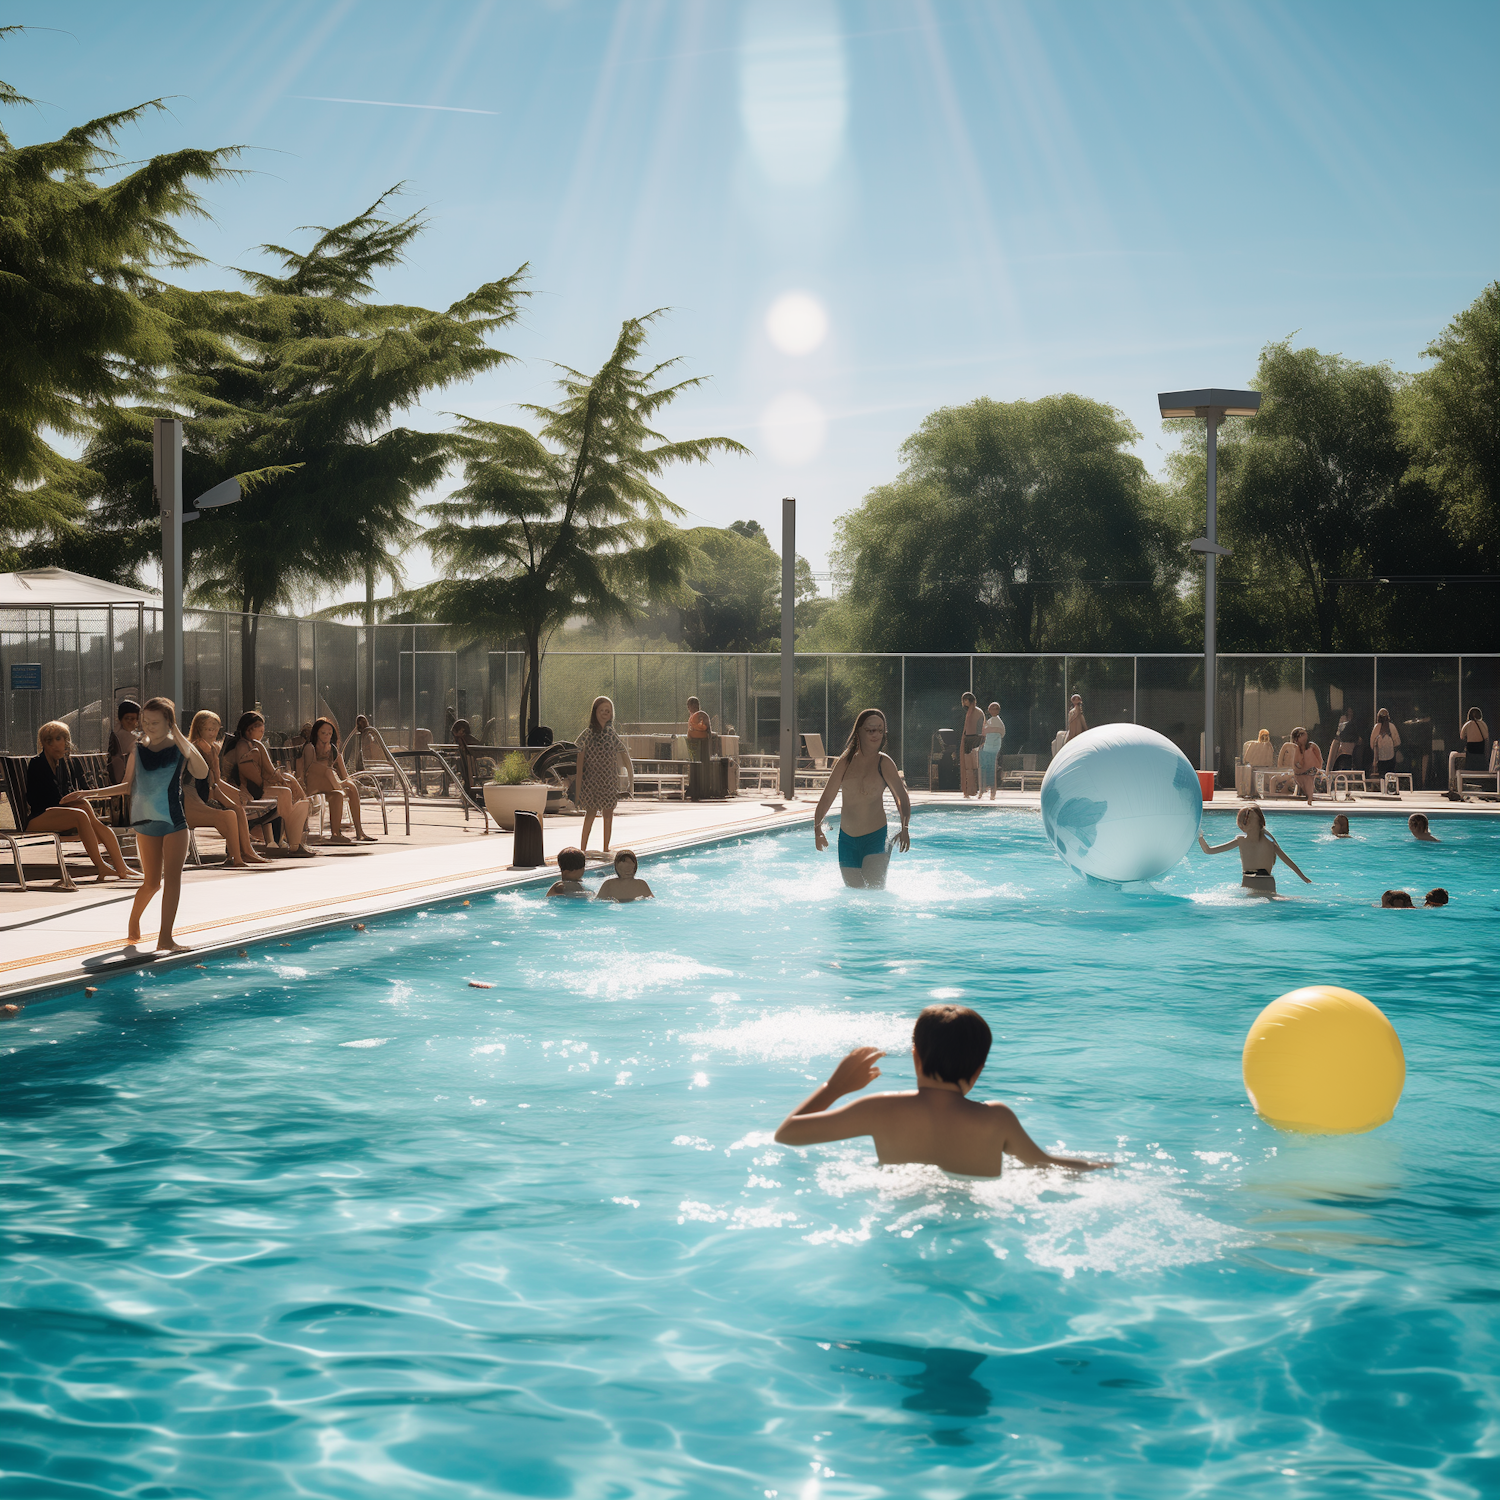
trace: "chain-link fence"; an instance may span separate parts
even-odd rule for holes
[[[255,622],[253,683],[243,671],[251,624],[239,614],[187,610],[184,625],[184,712],[210,708],[229,725],[249,706],[264,713],[272,741],[295,735],[306,722],[325,713],[345,729],[366,713],[393,743],[411,745],[419,729],[448,744],[456,718],[467,719],[481,744],[518,744],[525,659],[516,642],[464,641],[446,625],[358,625],[263,615]],[[816,653],[796,657],[797,728],[820,736],[828,753],[842,747],[860,708],[879,707],[890,725],[890,749],[913,787],[930,784],[941,731],[960,727],[962,693],[1001,705],[1006,768],[1045,769],[1072,693],[1081,694],[1089,724],[1137,722],[1159,730],[1199,765],[1203,722],[1202,655],[879,655]],[[1447,786],[1447,758],[1469,707],[1478,706],[1490,726],[1500,721],[1500,655],[1305,655],[1219,657],[1216,766],[1226,782],[1245,742],[1264,728],[1279,742],[1301,724],[1325,752],[1342,715],[1350,715],[1368,765],[1370,731],[1377,709],[1386,707],[1402,738],[1401,765],[1419,788]],[[52,718],[68,723],[79,750],[104,748],[114,702],[161,691],[161,612],[145,605],[0,609],[0,677],[7,753],[35,753],[37,727]],[[739,733],[742,748],[776,754],[780,736],[780,663],[778,655],[559,650],[546,653],[541,671],[541,719],[559,739],[572,739],[584,725],[594,696],[611,696],[621,723],[662,726],[684,722],[686,697],[698,696],[718,727]]]

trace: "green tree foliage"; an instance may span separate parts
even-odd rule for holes
[[[98,477],[86,465],[57,450],[54,441],[89,437],[103,410],[155,394],[157,370],[170,362],[178,332],[158,271],[195,264],[198,258],[170,221],[205,214],[194,186],[229,176],[235,151],[190,149],[162,155],[125,171],[110,147],[121,129],[164,105],[153,101],[78,125],[56,141],[18,147],[0,130],[0,410],[0,548],[37,533],[66,533],[77,521]],[[16,88],[0,83],[0,104],[28,104]]]
[[[1301,581],[1311,610],[1317,649],[1328,652],[1345,641],[1344,580],[1370,577],[1373,547],[1381,531],[1395,518],[1397,488],[1408,464],[1399,442],[1396,407],[1402,379],[1387,365],[1365,365],[1312,349],[1294,350],[1288,340],[1270,345],[1262,352],[1255,383],[1262,393],[1262,408],[1250,425],[1233,490],[1233,533],[1237,544],[1286,563]]]
[[[1006,404],[984,399],[933,413],[903,446],[904,468],[898,480],[871,491],[861,507],[840,520],[835,561],[844,586],[836,618],[824,621],[825,631],[863,650],[948,652],[1125,649],[1177,643],[1180,628],[1173,586],[1181,568],[1182,525],[1130,448],[1139,440],[1135,429],[1115,410],[1077,395],[1060,395]]]
[[[528,735],[539,723],[539,676],[543,638],[570,616],[585,615],[600,623],[639,619],[644,599],[688,603],[684,583],[691,547],[669,518],[682,512],[654,483],[666,468],[678,462],[707,462],[715,452],[744,453],[743,446],[723,436],[671,442],[652,426],[675,397],[701,383],[696,377],[663,385],[661,376],[678,362],[639,363],[653,314],[625,321],[610,357],[593,377],[564,366],[557,405],[525,407],[540,424],[540,432],[461,416],[453,446],[464,467],[464,484],[448,499],[427,508],[435,523],[425,536],[444,577],[412,596],[424,613],[478,634],[524,637],[527,662],[521,710]]]
[[[154,293],[180,329],[166,395],[185,428],[184,489],[189,500],[229,475],[258,474],[262,480],[240,504],[207,513],[185,533],[197,602],[243,611],[243,701],[253,702],[258,616],[303,588],[335,586],[397,570],[391,555],[416,534],[415,498],[442,478],[453,450],[448,435],[391,424],[428,392],[456,384],[512,358],[487,341],[516,316],[525,268],[480,287],[444,311],[372,301],[377,273],[399,263],[424,225],[417,215],[397,220],[382,217],[385,197],[345,224],[321,231],[309,250],[262,246],[280,261],[280,274],[243,272],[249,292]],[[108,544],[120,566],[139,565],[158,546],[155,505],[150,490],[151,410],[121,407],[109,414],[85,458],[102,479],[88,541]]]
[[[1415,377],[1402,403],[1401,428],[1412,462],[1411,477],[1423,480],[1439,500],[1449,532],[1474,572],[1500,572],[1500,282],[1491,282],[1471,306],[1459,313],[1424,353],[1436,365]]]
[[[682,641],[688,650],[711,652],[750,652],[770,649],[779,629],[780,560],[759,525],[748,534],[740,529],[748,523],[739,523],[728,529],[701,527],[683,532],[693,554],[685,577],[692,599],[682,610]]]

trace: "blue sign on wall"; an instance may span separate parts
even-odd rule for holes
[[[33,690],[40,691],[42,687],[42,667],[40,663],[12,663],[10,669],[10,687],[11,691],[24,690]]]

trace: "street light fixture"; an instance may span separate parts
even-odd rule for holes
[[[1217,429],[1226,416],[1252,417],[1259,412],[1261,397],[1259,392],[1212,388],[1158,394],[1159,408],[1162,419],[1200,417],[1207,421],[1207,487],[1206,534],[1189,542],[1189,549],[1205,557],[1205,718],[1200,770],[1215,773],[1214,716],[1216,685],[1216,558],[1232,556],[1231,551],[1217,544]]]

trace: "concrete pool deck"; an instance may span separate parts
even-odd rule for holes
[[[79,888],[75,893],[57,889],[49,849],[32,847],[25,865],[30,889],[22,894],[10,880],[0,891],[0,998],[17,1001],[26,993],[85,987],[126,968],[193,964],[200,955],[315,927],[349,923],[378,912],[417,906],[547,877],[548,870],[511,870],[511,835],[481,832],[477,817],[465,824],[457,804],[414,803],[411,837],[395,831],[375,844],[326,847],[315,860],[278,861],[268,869],[240,871],[209,867],[186,869],[175,931],[196,952],[160,960],[124,948],[123,935],[133,887],[97,882],[76,844],[68,862]],[[722,802],[625,801],[617,809],[613,842],[645,856],[739,834],[810,822],[816,801],[806,792],[794,803],[747,796]],[[1396,801],[1318,802],[1312,807],[1280,799],[1262,804],[1272,816],[1330,819],[1337,810],[1358,817],[1402,817],[1420,809],[1433,818],[1500,819],[1500,804],[1452,803],[1438,793],[1415,793]],[[1039,809],[1039,793],[1006,792],[977,804],[950,793],[911,792],[914,807]],[[558,850],[578,842],[581,815],[558,815],[544,822],[544,849],[554,866]],[[1243,803],[1223,790],[1205,812],[1230,818]],[[213,859],[221,848],[216,839],[199,837],[205,859]],[[153,941],[155,905],[147,911],[146,942]]]

